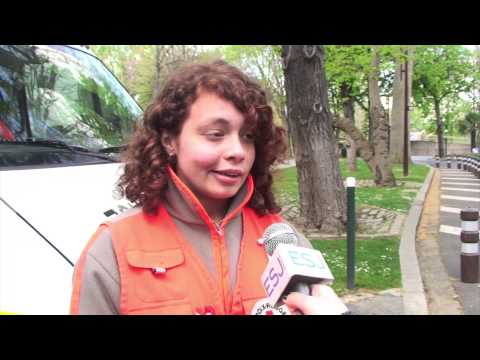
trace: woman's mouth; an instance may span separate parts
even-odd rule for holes
[[[243,173],[239,170],[227,169],[229,170],[213,170],[211,171],[217,174],[233,178],[241,177]]]
[[[241,171],[237,170],[212,170],[217,180],[221,183],[225,185],[232,185],[237,184],[240,179],[241,179],[243,174]]]

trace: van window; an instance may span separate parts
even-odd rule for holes
[[[141,114],[141,109],[122,86],[97,58],[88,53],[66,46],[10,46],[0,45],[0,140],[20,141],[28,138],[61,141],[73,146],[79,146],[97,151],[103,148],[119,146],[125,143],[133,128],[133,124]],[[25,113],[22,120],[22,105]]]

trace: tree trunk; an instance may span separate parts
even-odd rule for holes
[[[294,143],[299,187],[300,207],[301,214],[305,220],[305,227],[320,230],[326,233],[339,233],[344,231],[346,220],[346,200],[345,191],[340,173],[333,131],[331,114],[328,107],[327,90],[327,84],[324,66],[324,50],[322,46],[316,45],[282,45],[282,56],[284,63],[285,84],[286,88],[288,115],[287,119]]]
[[[434,100],[434,107],[436,119],[437,131],[438,151],[438,155],[442,158],[445,156],[444,151],[444,125],[442,119],[441,121],[440,102],[439,100]]]
[[[155,79],[153,95],[156,97],[160,90],[161,80],[162,61],[161,60],[161,51],[160,45],[155,45]]]
[[[404,87],[405,77],[402,71],[404,68],[404,63],[399,59],[396,65],[392,96],[391,135],[392,133],[390,145],[390,158],[393,163],[403,163],[403,144],[404,120],[405,100]]]
[[[349,120],[344,118],[338,117],[333,117],[333,124],[336,128],[340,129],[346,133],[352,140],[358,150],[361,157],[366,163],[370,170],[372,174],[375,174],[376,165],[374,151],[372,146],[357,127]]]
[[[396,186],[395,180],[389,159],[388,148],[388,126],[386,114],[380,100],[380,92],[378,84],[379,60],[378,52],[376,46],[374,48],[371,66],[373,70],[369,73],[368,81],[369,85],[370,112],[372,131],[372,139],[371,143],[374,148],[376,164],[375,173],[375,181],[377,185],[386,186]]]
[[[393,86],[392,101],[391,130],[390,155],[390,159],[392,163],[403,163],[404,143],[404,127],[405,105],[405,73],[401,71],[404,70],[405,62],[400,59],[397,61]],[[410,99],[412,95],[412,84],[414,63],[413,58],[413,54],[415,50],[415,46],[408,46],[408,53],[409,58],[408,65],[408,94]],[[410,156],[410,143],[408,143],[408,155],[409,161],[411,161]],[[410,117],[408,120],[408,124],[410,124]]]
[[[342,100],[343,113],[345,118],[355,124],[354,115],[354,100],[351,94],[351,87],[348,83],[343,83],[340,88]],[[350,172],[357,171],[356,152],[357,151],[355,143],[347,133],[347,140],[349,144],[347,151],[347,158],[348,168]]]
[[[357,148],[355,143],[351,137],[347,136],[347,140],[349,144],[349,146],[347,149],[347,158],[348,170],[351,172],[356,172],[357,170]]]
[[[282,118],[282,126],[286,129],[287,133],[287,158],[292,159],[290,158],[294,158],[294,151],[293,142],[290,130],[288,124],[286,115],[282,115],[284,114],[280,115]]]
[[[368,120],[368,142],[371,143],[373,138],[372,133],[373,126],[372,125],[371,111],[370,110],[371,108],[370,97],[368,97],[368,110],[366,116],[367,114]]]
[[[472,129],[470,133],[471,138],[470,143],[471,141],[471,150],[476,147],[476,130],[474,129]]]

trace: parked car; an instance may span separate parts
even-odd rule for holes
[[[73,267],[89,238],[104,219],[133,205],[119,197],[115,185],[122,170],[118,154],[142,113],[141,108],[104,64],[86,49],[74,46],[22,46],[0,45],[0,311],[24,314],[65,314],[69,313]]]

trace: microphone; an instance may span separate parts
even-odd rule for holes
[[[276,307],[282,304],[281,299],[285,296],[292,292],[299,292],[310,296],[310,285],[319,283],[330,284],[333,282],[334,278],[320,251],[308,248],[298,246],[298,238],[296,233],[290,225],[283,223],[274,223],[266,229],[262,238],[263,243],[265,250],[269,256],[269,261],[267,267],[261,276],[261,280],[268,297],[269,302],[272,306]]]

